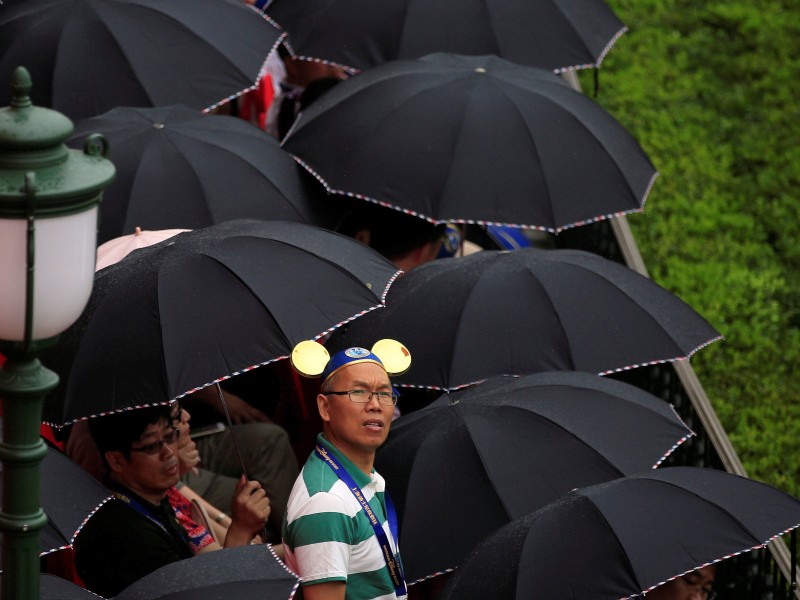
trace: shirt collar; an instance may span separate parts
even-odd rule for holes
[[[362,489],[373,482],[375,478],[367,475],[353,463],[340,451],[324,438],[323,434],[319,433],[317,437],[317,443],[336,456],[336,457],[342,465],[353,478],[353,479]],[[374,468],[370,471],[374,476],[376,473]]]
[[[153,504],[140,496],[122,484],[106,477],[105,484],[108,489],[113,492],[117,492],[129,498],[134,500],[143,506],[155,513],[164,509],[165,503],[168,505],[168,499],[165,493],[164,498],[157,504]]]

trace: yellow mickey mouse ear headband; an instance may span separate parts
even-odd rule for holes
[[[393,376],[401,375],[407,371],[411,365],[411,355],[407,348],[399,342],[391,339],[381,339],[372,346],[372,353],[379,358],[388,375]]]
[[[312,341],[303,341],[296,345],[291,355],[291,364],[298,373],[306,377],[313,377],[322,376],[323,382],[343,367],[358,362],[372,362],[378,364],[384,368],[389,376],[399,375],[407,371],[411,363],[411,356],[407,348],[395,340],[383,339],[375,343],[371,350],[359,347],[354,347],[338,352],[331,358],[326,349],[319,343]]]
[[[320,375],[329,361],[330,356],[326,348],[322,344],[308,339],[297,344],[294,348],[291,354],[290,359],[292,367],[302,376],[312,378]]]

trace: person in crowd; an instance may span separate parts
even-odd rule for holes
[[[229,519],[222,510],[212,508],[229,506],[235,495],[243,467],[231,436],[235,436],[243,456],[248,477],[260,482],[270,498],[271,510],[263,541],[275,544],[280,543],[280,527],[289,493],[299,470],[297,458],[286,431],[269,421],[268,417],[237,396],[225,393],[231,416],[235,424],[231,431],[225,430],[193,441],[186,437],[181,439],[183,453],[188,451],[190,442],[192,457],[183,461],[192,465],[181,470],[180,491],[186,496],[197,498],[206,506],[215,525],[229,524]],[[67,439],[65,452],[74,461],[100,481],[104,480],[106,469],[102,456],[89,433],[89,421],[79,421],[73,425]],[[212,410],[207,423],[223,418]],[[181,418],[176,415],[176,428]],[[190,404],[184,400],[181,406]],[[180,406],[176,402],[172,408]]]
[[[180,429],[175,427],[169,406],[160,405],[118,413],[89,420],[90,433],[105,462],[108,474],[105,482],[115,498],[102,506],[84,526],[74,545],[76,570],[88,589],[104,597],[113,597],[136,580],[165,565],[195,555],[185,529],[179,524],[174,511],[167,498],[167,492],[178,482],[180,470],[178,448]],[[225,548],[249,544],[262,529],[269,514],[269,501],[261,485],[256,481],[248,481],[241,477],[231,508],[232,522],[224,541]]]
[[[322,373],[322,388],[316,399],[324,430],[317,438],[317,447],[308,459],[292,490],[283,527],[284,552],[287,566],[300,575],[305,600],[336,599],[407,598],[397,540],[396,517],[382,477],[373,468],[376,451],[387,438],[397,397],[382,359],[365,348],[349,348],[333,355]]]
[[[336,230],[369,246],[391,261],[399,268],[407,272],[416,267],[437,258],[446,233],[446,224],[435,225],[422,218],[409,215],[396,210],[359,199],[349,199],[350,206]],[[344,206],[347,199],[341,197]]]
[[[291,129],[295,121],[299,115],[307,106],[343,80],[340,76],[326,76],[311,80],[300,92],[295,92],[285,97],[281,103],[280,109],[277,118],[277,133],[279,141],[283,141]]]
[[[697,569],[686,574],[675,578],[644,595],[647,600],[714,600],[717,594],[713,589],[716,571],[716,565],[712,564]]]
[[[318,80],[327,80],[340,81],[349,76],[345,69],[339,66],[321,61],[299,59],[292,56],[282,43],[267,59],[265,76],[260,83],[260,87],[265,87],[266,97],[259,110],[260,120],[259,126],[269,134],[280,140],[296,114],[301,96],[307,87]],[[240,104],[250,101],[253,91],[242,96]],[[322,87],[313,94],[321,93]],[[323,86],[326,90],[329,86],[327,83]]]
[[[179,522],[187,531],[190,541],[196,554],[222,548],[233,521],[231,517],[198,494],[188,486],[179,481],[174,488],[169,489],[166,496],[175,511]],[[191,415],[179,402],[175,402],[170,410],[174,427],[180,429],[178,445],[178,452],[181,475],[196,469],[200,462],[200,454],[192,437],[190,425]],[[281,544],[272,544],[273,551],[281,560],[283,556]],[[264,541],[262,535],[256,535],[250,543],[260,543]]]
[[[238,479],[244,471],[248,477],[261,483],[270,500],[271,512],[267,528],[267,542],[276,543],[280,541],[280,528],[289,494],[299,470],[298,461],[286,430],[271,420],[268,415],[246,399],[222,388],[226,405],[233,427],[194,439],[200,460],[195,470],[184,473],[180,480],[211,504],[217,506],[227,506],[236,488]],[[220,390],[213,384],[182,399],[182,406],[190,411],[193,417],[193,424],[208,425],[215,422],[226,422],[225,411],[219,398]]]

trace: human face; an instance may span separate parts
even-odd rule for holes
[[[715,565],[708,565],[672,580],[648,593],[645,597],[649,600],[709,600],[716,595],[712,590],[715,577]]]
[[[138,440],[133,443],[128,458],[120,451],[107,452],[107,457],[113,478],[153,504],[159,503],[168,489],[177,484],[179,477],[179,465],[177,449],[178,439],[169,444],[163,444],[158,452],[152,455],[137,450],[148,444],[167,438],[174,428],[171,421],[164,420],[147,426]]]
[[[368,466],[367,473],[371,468],[376,450],[387,438],[395,406],[383,406],[374,395],[367,403],[353,403],[347,395],[340,396],[320,394],[318,398],[318,407],[323,420],[325,437],[359,467]],[[335,374],[331,382],[333,391],[346,391],[360,389],[371,391],[392,391],[389,379],[384,369],[372,361],[348,365]]]

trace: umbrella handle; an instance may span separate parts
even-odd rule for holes
[[[241,450],[233,430],[233,426],[226,401],[225,402],[224,394],[219,383],[215,383],[219,399],[224,412],[228,427],[228,431],[230,435],[242,468],[245,479],[250,480],[246,468]],[[267,528],[265,524],[261,532],[262,537],[265,541],[268,537]]]

